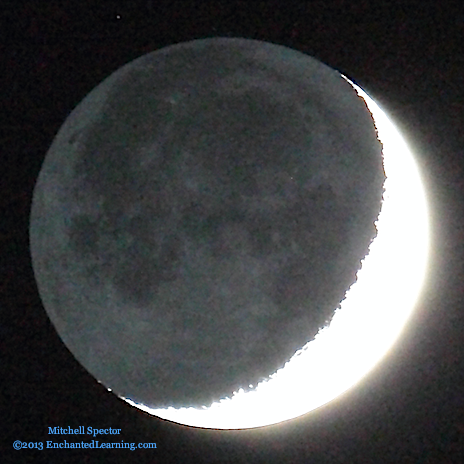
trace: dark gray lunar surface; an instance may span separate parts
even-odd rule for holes
[[[35,188],[30,225],[31,253],[38,287],[45,308],[65,344],[90,373],[116,393],[153,407],[208,405],[242,387],[246,388],[275,372],[329,320],[352,283],[376,231],[374,225],[380,209],[384,178],[381,149],[371,116],[364,103],[338,72],[299,52],[268,43],[241,39],[207,39],[173,46],[145,55],[117,71],[89,94],[68,117],[49,149]]]

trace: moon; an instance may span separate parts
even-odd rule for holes
[[[146,55],[120,68],[89,93],[64,122],[48,151],[35,187],[30,222],[30,243],[34,273],[44,307],[62,340],[79,362],[105,387],[135,407],[167,420],[196,427],[227,429],[261,427],[297,417],[327,403],[357,383],[383,358],[400,334],[416,303],[426,271],[429,243],[427,200],[417,165],[409,147],[386,115],[362,89],[333,69],[308,56],[282,46],[246,39],[214,38],[177,44]]]

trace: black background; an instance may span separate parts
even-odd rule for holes
[[[462,221],[464,92],[463,17],[459,3],[437,2],[435,6],[409,2],[355,3],[343,1],[306,2],[198,1],[63,2],[51,1],[3,2],[0,8],[1,72],[1,189],[0,346],[1,352],[0,427],[0,462],[139,462],[379,463],[450,463],[464,460],[464,323],[463,300],[464,226]],[[88,92],[119,67],[148,52],[173,43],[213,36],[254,38],[293,47],[315,57],[351,78],[381,104],[403,133],[418,159],[427,188],[432,216],[432,248],[430,269],[420,300],[398,343],[381,363],[354,388],[319,410],[283,424],[249,431],[215,431],[190,428],[160,420],[128,406],[87,374],[59,339],[42,306],[33,277],[28,244],[28,224],[33,187],[48,148],[64,120]],[[48,436],[48,426],[121,427],[121,435],[106,441],[157,442],[157,450],[12,450],[13,440],[36,442],[71,440],[70,436]],[[410,230],[407,237],[414,241],[415,230]]]

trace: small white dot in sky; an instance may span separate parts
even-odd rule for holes
[[[122,17],[120,15],[116,15],[117,19],[120,19]]]

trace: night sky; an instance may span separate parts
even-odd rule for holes
[[[464,70],[462,22],[460,7],[414,5],[394,7],[385,1],[380,7],[340,1],[312,2],[182,2],[132,1],[120,6],[118,2],[51,2],[8,2],[0,11],[3,111],[1,116],[2,160],[0,241],[2,248],[0,267],[1,424],[0,457],[1,462],[170,462],[401,463],[460,463],[464,456],[464,293],[463,202],[462,127],[464,110],[462,74]],[[354,388],[319,410],[283,424],[249,431],[215,431],[190,428],[159,420],[128,406],[91,377],[64,346],[44,311],[34,279],[29,248],[28,226],[33,187],[47,151],[64,120],[87,93],[118,68],[141,55],[170,44],[212,36],[252,38],[296,48],[342,72],[368,92],[393,118],[417,157],[428,192],[432,217],[432,244],[430,268],[418,305],[399,340],[386,358]],[[49,436],[48,427],[69,427],[121,428],[118,439],[127,442],[157,442],[157,449],[137,450],[13,450],[12,442],[72,441],[72,436]],[[414,229],[404,232],[414,241]],[[101,441],[118,441],[105,436]]]

